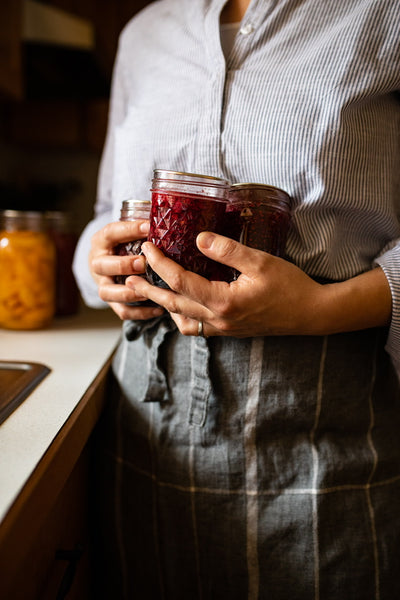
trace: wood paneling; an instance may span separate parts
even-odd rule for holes
[[[23,0],[0,0],[0,136],[4,141],[19,145],[42,148],[57,148],[86,149],[98,152],[102,150],[105,135],[108,112],[108,98],[85,98],[74,100],[63,97],[55,99],[39,99],[34,95],[27,99],[24,83],[24,61],[21,42],[22,10]],[[96,44],[95,57],[101,71],[110,82],[120,32],[128,20],[153,0],[40,0],[45,4],[52,5],[77,15],[91,20],[94,24]]]
[[[20,41],[21,37],[22,17],[22,0],[1,0],[0,7],[0,96],[19,99],[23,96],[22,66],[21,61],[21,46]]]

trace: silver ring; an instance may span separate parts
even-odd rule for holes
[[[198,324],[197,336],[204,337],[203,326],[203,322],[201,321],[199,321]]]

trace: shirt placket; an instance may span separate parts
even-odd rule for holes
[[[206,57],[208,72],[203,83],[206,89],[201,91],[204,95],[204,101],[202,105],[202,113],[198,121],[196,153],[196,168],[199,173],[216,176],[222,176],[220,136],[223,105],[226,68],[224,57],[221,48],[219,34],[219,14],[223,2],[219,1],[213,4],[209,9],[204,18],[204,29]]]
[[[206,45],[210,68],[210,75],[203,115],[199,120],[197,152],[197,168],[200,173],[224,176],[223,169],[221,146],[221,131],[224,109],[226,69],[227,67],[220,43],[220,35],[219,14],[224,3],[220,0],[210,7],[204,22]],[[192,342],[191,368],[192,372],[191,383],[191,393],[189,413],[189,425],[201,427],[206,423],[208,402],[212,389],[209,370],[210,352],[207,340],[201,337],[193,337]],[[248,40],[253,32],[257,22],[256,10],[243,22],[240,33],[244,40]],[[252,4],[258,4],[257,0],[253,0]]]

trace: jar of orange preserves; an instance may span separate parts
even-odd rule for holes
[[[44,328],[50,324],[55,312],[55,246],[47,231],[43,214],[37,211],[25,211],[5,210],[0,212],[0,274],[1,279],[0,292],[0,326],[4,328],[29,330]]]

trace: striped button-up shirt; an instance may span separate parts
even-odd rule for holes
[[[387,348],[400,371],[400,229],[398,216],[400,201],[400,101],[400,5],[398,0],[325,0],[252,0],[226,58],[221,48],[219,17],[224,0],[163,0],[151,4],[124,27],[120,40],[113,81],[109,127],[100,172],[96,216],[82,235],[73,266],[84,298],[89,305],[102,306],[87,267],[88,242],[92,233],[107,222],[118,219],[121,201],[128,198],[149,198],[153,168],[162,168],[221,176],[232,182],[259,182],[281,187],[291,195],[293,220],[287,246],[288,258],[310,275],[335,280],[347,279],[380,264],[389,280],[393,299],[393,312]]]

